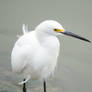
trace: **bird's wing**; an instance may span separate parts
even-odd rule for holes
[[[29,35],[29,33],[24,35],[17,40],[19,41],[16,42],[14,47],[12,51],[11,58],[12,68],[14,72],[22,72],[24,68],[26,68],[29,61],[32,61],[30,60],[29,60],[29,56],[31,60],[31,58],[34,52],[36,43],[37,43],[35,39],[34,33],[32,31]]]

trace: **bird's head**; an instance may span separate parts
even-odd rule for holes
[[[89,40],[85,38],[75,34],[71,32],[65,30],[61,24],[56,21],[52,20],[47,20],[39,24],[36,28],[37,31],[46,33],[52,35],[61,35],[61,34],[73,37],[77,38],[81,40],[87,41],[88,42],[92,42],[90,41]]]

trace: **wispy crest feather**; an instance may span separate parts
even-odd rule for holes
[[[22,30],[23,34],[26,34],[28,31],[28,25],[23,24],[22,26]]]
[[[28,25],[23,24],[22,27],[22,29],[23,35],[27,33],[28,33]],[[17,35],[17,38],[20,38],[21,36],[22,35]]]

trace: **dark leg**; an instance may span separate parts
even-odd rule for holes
[[[26,92],[26,83],[24,83],[23,86],[23,92]],[[25,79],[24,80],[25,82]]]
[[[44,92],[46,92],[46,81],[43,82]]]

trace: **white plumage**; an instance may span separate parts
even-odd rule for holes
[[[50,20],[43,22],[39,25],[38,25],[34,31],[29,32],[28,31],[24,24],[23,27],[23,33],[24,33],[16,42],[12,51],[11,58],[12,68],[13,72],[15,72],[19,74],[23,77],[23,79],[25,78],[26,80],[25,81],[20,83],[20,84],[24,84],[23,83],[28,81],[30,78],[33,79],[39,79],[44,80],[48,78],[51,74],[53,74],[54,71],[57,63],[57,58],[59,54],[59,48],[60,46],[58,38],[57,39],[56,35],[60,34],[56,32],[55,33],[54,28],[63,29],[63,27],[58,23],[55,21]]]

